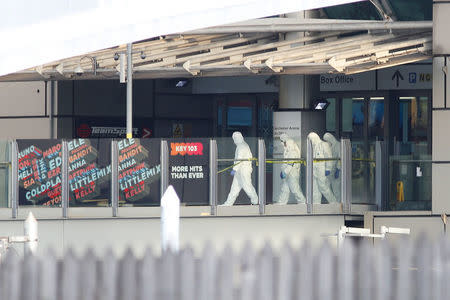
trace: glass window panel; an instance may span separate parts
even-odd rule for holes
[[[18,155],[19,197],[19,205],[23,206],[27,205],[40,206],[61,206],[61,169],[62,161],[61,157],[62,153],[62,144],[61,140],[51,139],[30,139],[28,140],[17,140],[19,154]]]
[[[217,124],[218,126],[222,126],[222,118],[223,108],[224,107],[220,106],[218,108]]]
[[[364,122],[365,118],[364,111],[364,98],[342,98],[342,132],[352,132],[352,138],[363,138]]]
[[[227,124],[229,127],[238,126],[248,126],[246,127],[252,126],[252,108],[250,107],[228,107],[227,114]]]
[[[341,175],[340,168],[341,170],[340,153],[340,141],[335,138],[332,134],[328,133],[324,135],[323,140],[317,136],[316,140],[312,140],[313,152],[313,203],[318,204],[335,204],[340,202],[341,196],[340,180]]]
[[[352,143],[352,203],[361,204],[375,204],[376,201],[375,196],[375,174],[376,168],[375,159],[375,143],[373,142],[369,143],[368,149],[368,153],[365,153],[364,144],[361,142]]]
[[[419,98],[413,97],[415,98],[411,99],[409,111],[410,125],[409,140],[416,142],[420,142],[427,141],[428,121],[428,103],[429,105],[428,97],[417,97]]]
[[[351,98],[343,98],[342,101],[342,131],[345,132],[352,132],[352,102],[353,102]]]
[[[384,97],[371,97],[369,104],[369,117],[368,115],[369,138],[372,140],[376,140],[378,137],[378,140],[382,140],[384,136]]]
[[[333,6],[324,8],[324,9],[329,19],[344,19],[367,20],[381,20],[380,15],[376,9],[370,1],[362,2],[347,4]]]
[[[432,20],[432,1],[418,0],[389,0],[393,10],[399,21],[415,21],[428,20]]]
[[[256,164],[258,152],[258,138],[254,137],[248,137],[244,135],[244,144],[240,144],[242,147],[238,149],[237,146],[231,137],[225,138],[217,138],[218,156],[218,204],[233,205],[238,205],[242,204],[249,205],[251,202],[250,197],[254,202],[257,198],[257,181],[258,169]]]
[[[334,132],[336,129],[336,99],[334,98],[327,98],[327,100],[329,103],[329,105],[326,110],[326,130],[329,131]]]
[[[357,141],[352,141],[352,203],[365,203],[367,198],[366,194],[367,182],[367,164],[363,161],[366,157],[363,142]]]
[[[267,154],[266,172],[270,176],[266,176],[266,183],[273,182],[270,193],[267,198],[267,204],[289,204],[306,203],[306,169],[305,152],[302,158],[301,147],[302,141],[300,136],[288,136],[286,140],[282,141],[279,137],[273,139],[274,150],[272,155]],[[306,137],[302,140],[306,144]]]
[[[399,102],[398,141],[396,146],[399,152],[397,154],[407,155],[412,154],[415,156],[429,154],[428,143],[428,123],[429,97],[399,97]]]
[[[431,190],[432,176],[431,155],[423,155],[418,158],[420,159],[413,159],[413,155],[399,155],[390,157],[390,195],[389,210],[431,210]]]

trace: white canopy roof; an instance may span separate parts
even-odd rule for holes
[[[223,1],[203,0],[182,1],[178,0],[161,1],[135,0],[45,0],[36,1],[16,0],[3,2],[0,12],[0,39],[2,43],[0,50],[0,76],[65,58],[97,50],[157,36],[263,17],[359,1],[355,0],[230,0]]]

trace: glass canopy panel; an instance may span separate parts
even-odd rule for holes
[[[369,0],[365,2],[360,2],[349,4],[339,5],[331,7],[324,8],[324,9],[329,19],[337,19],[370,20],[382,20],[381,16],[373,5]]]
[[[396,16],[399,21],[415,21],[428,20],[432,20],[432,0],[389,0],[391,6]]]

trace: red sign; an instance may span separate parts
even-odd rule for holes
[[[183,156],[187,154],[188,155],[203,155],[203,144],[201,143],[171,143],[171,156],[179,155]]]
[[[77,133],[78,137],[83,138],[87,138],[91,135],[92,131],[92,130],[89,125],[85,124],[81,124],[77,130]]]

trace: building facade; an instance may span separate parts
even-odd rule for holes
[[[0,183],[3,190],[2,230],[17,231],[27,210],[34,210],[43,225],[43,243],[63,251],[76,240],[78,250],[90,244],[99,249],[113,240],[119,252],[131,244],[142,250],[145,244],[159,242],[159,197],[166,184],[174,184],[182,200],[182,243],[193,243],[199,252],[201,243],[209,238],[221,245],[225,240],[234,240],[234,247],[242,247],[247,238],[259,245],[270,238],[280,245],[285,238],[300,243],[304,237],[320,242],[323,234],[336,233],[340,225],[366,226],[376,233],[382,225],[410,228],[415,236],[424,231],[433,236],[445,234],[447,214],[450,206],[446,198],[446,91],[447,42],[444,33],[446,24],[441,13],[450,7],[446,2],[433,1],[433,58],[364,72],[354,69],[354,74],[329,74],[319,65],[296,64],[296,68],[320,68],[314,71],[277,75],[276,66],[265,63],[272,73],[247,74],[243,76],[229,76],[224,69],[213,76],[188,76],[147,73],[147,79],[137,71],[133,84],[133,132],[136,143],[124,145],[126,86],[108,75],[96,78],[76,77],[34,82],[1,82],[1,99],[9,104],[0,119],[0,134],[5,140],[2,153],[7,167],[17,155],[19,166],[19,193],[14,195],[11,171],[4,167]],[[62,204],[62,184],[55,181],[33,195],[33,187],[19,163],[33,165],[32,150],[40,149],[45,157],[56,155],[64,160],[63,139],[67,148],[68,204]],[[234,206],[222,208],[234,179],[229,172],[242,162],[235,161],[235,146],[231,137],[235,131],[241,132],[252,153],[251,182],[263,202],[252,206],[242,190]],[[297,204],[292,192],[287,205],[277,204],[283,181],[280,171],[286,161],[279,138],[282,133],[288,133],[297,141],[301,155],[290,162],[299,166],[299,186],[308,200]],[[333,193],[339,200],[333,203],[325,195],[315,204],[312,200],[316,178],[309,176],[308,161],[315,173],[328,159],[337,161],[344,174],[333,172],[334,180],[348,187]],[[384,17],[371,4],[365,2],[290,16],[378,20]],[[349,148],[342,147],[340,156],[325,157],[323,161],[308,154],[306,134],[313,131],[320,134],[331,133],[337,140],[350,142]],[[416,21],[431,20],[431,3],[396,1],[389,1],[390,9],[385,10],[390,18],[399,21]],[[387,48],[390,53],[426,48],[429,40],[424,30],[399,39],[397,48]],[[80,188],[73,179],[96,169],[96,186]],[[128,184],[122,179],[140,170],[147,175],[140,187],[146,196],[139,196],[137,184]],[[183,154],[171,145],[201,146],[204,152]],[[145,149],[146,156],[138,156],[131,166],[122,165],[134,149]],[[281,42],[299,39],[318,39],[304,34],[286,33]],[[83,172],[77,172],[76,155],[87,149]],[[329,106],[323,112],[312,112],[317,99],[325,99]],[[340,34],[339,44],[355,43],[354,37]],[[58,162],[45,159],[47,172],[59,168]],[[118,177],[101,171],[118,166]],[[323,47],[333,48],[333,40],[325,37]],[[344,164],[346,150],[352,164]],[[257,63],[250,62],[249,70],[257,68]],[[414,46],[401,46],[412,41]],[[403,7],[411,10],[406,16]],[[289,67],[284,61],[279,66]]]

